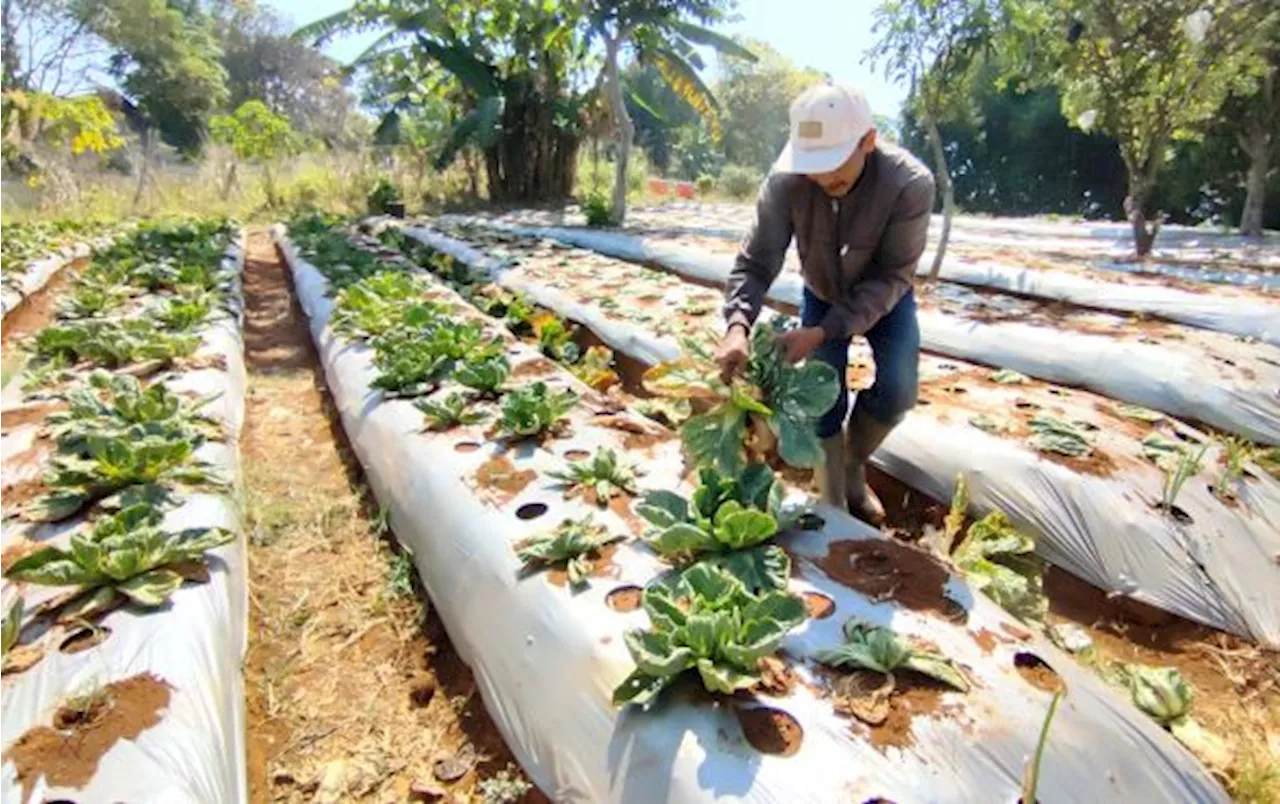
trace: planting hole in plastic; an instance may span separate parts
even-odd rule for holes
[[[798,752],[803,740],[803,729],[797,719],[783,710],[769,707],[736,707],[735,713],[746,740],[757,750],[765,754],[784,756],[791,756]]]
[[[1065,685],[1055,670],[1038,656],[1030,652],[1020,651],[1014,655],[1014,664],[1017,671],[1027,682],[1038,689],[1050,693],[1066,691]]]
[[[80,627],[73,631],[60,642],[59,647],[60,652],[68,654],[76,654],[94,647],[102,643],[111,633],[111,629],[103,626],[96,627]]]
[[[481,445],[480,443],[471,441],[463,441],[455,444],[454,450],[460,453],[469,453],[474,452],[480,449]]]
[[[563,454],[566,459],[572,461],[578,461],[585,460],[590,457],[591,453],[586,450],[580,449],[568,449]]]
[[[548,507],[545,503],[537,502],[532,502],[521,505],[515,512],[517,518],[526,521],[534,519],[543,515],[547,512]]]
[[[1189,525],[1194,523],[1194,518],[1185,510],[1175,504],[1167,506],[1161,501],[1157,501],[1151,506],[1163,514],[1170,517],[1179,524],[1184,525]],[[1210,493],[1212,493],[1212,486],[1210,486]]]
[[[834,600],[825,594],[810,591],[803,593],[803,599],[810,619],[825,619],[833,615],[836,607]]]
[[[629,613],[641,607],[643,591],[640,587],[632,585],[624,585],[611,590],[606,597],[606,603],[614,610],[621,613]]]

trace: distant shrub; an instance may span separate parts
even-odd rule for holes
[[[601,193],[591,193],[582,202],[582,209],[589,227],[598,228],[611,226],[614,222],[612,216],[612,205],[609,197]]]
[[[715,188],[716,178],[708,174],[702,174],[697,178],[695,183],[697,194],[701,197],[705,197],[711,194]]]
[[[722,192],[735,199],[743,200],[751,198],[757,191],[763,179],[762,173],[754,168],[733,164],[724,166],[719,178],[719,185]]]
[[[366,198],[369,214],[385,214],[388,210],[388,206],[400,200],[400,192],[393,182],[389,178],[380,177]]]

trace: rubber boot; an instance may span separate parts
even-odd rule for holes
[[[866,481],[866,462],[896,425],[879,422],[856,405],[846,428],[846,498],[849,512],[861,520],[878,528],[884,523],[885,515],[883,505]]]
[[[843,432],[839,432],[822,440],[824,461],[815,473],[822,502],[842,510],[846,508],[845,485],[845,444]]]

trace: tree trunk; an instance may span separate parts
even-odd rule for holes
[[[131,207],[131,211],[136,213],[143,196],[149,178],[152,146],[154,138],[154,129],[148,125],[141,131],[142,160],[138,176],[138,181]]]
[[[935,251],[934,259],[929,272],[929,282],[935,281],[939,275],[948,242],[954,211],[954,189],[950,176],[942,140],[935,116],[927,112],[923,116],[935,162],[936,181],[943,198],[943,225]]]
[[[229,198],[231,191],[235,187],[237,179],[237,162],[232,160],[229,165],[224,182],[221,196],[225,203]]]
[[[1125,211],[1132,228],[1134,236],[1135,251],[1138,257],[1146,257],[1152,249],[1159,227],[1159,221],[1147,220],[1147,208],[1153,183],[1149,181],[1142,171],[1136,171],[1131,167],[1128,172],[1128,193],[1124,202]]]
[[[1266,177],[1270,161],[1270,145],[1268,133],[1259,127],[1250,132],[1250,147],[1246,149],[1250,159],[1250,165],[1246,177],[1246,195],[1240,223],[1240,233],[1246,236],[1259,237],[1263,234],[1264,204],[1266,193]]]
[[[617,148],[614,184],[612,195],[612,215],[614,225],[622,225],[626,215],[627,170],[630,151],[635,132],[635,127],[627,111],[623,100],[618,61],[620,47],[627,32],[623,28],[614,39],[606,39],[606,84],[611,106],[611,110],[617,131]]]

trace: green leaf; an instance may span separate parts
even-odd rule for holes
[[[638,669],[648,675],[658,677],[675,675],[691,667],[696,659],[693,650],[688,647],[673,647],[668,636],[661,633],[633,630],[625,633],[624,640]]]
[[[16,596],[7,610],[3,618],[2,636],[0,636],[0,655],[7,655],[10,649],[16,644],[21,631],[24,608],[24,599],[20,596]]]
[[[1078,427],[1061,419],[1041,414],[1030,421],[1029,426],[1033,433],[1027,442],[1038,451],[1057,453],[1071,457],[1085,457],[1091,454],[1093,448]]]
[[[774,536],[777,532],[777,524],[773,517],[768,514],[754,510],[739,510],[722,518],[717,514],[720,523],[716,530],[716,535],[720,542],[731,549],[737,550],[752,547]],[[735,503],[730,502],[723,506],[726,508]]]
[[[1164,726],[1186,717],[1190,711],[1192,696],[1191,690],[1180,671],[1172,667],[1152,667],[1134,664],[1125,666],[1123,671],[1128,683],[1133,702],[1138,708]]]
[[[906,668],[933,678],[949,685],[962,692],[968,692],[971,686],[963,673],[952,661],[939,656],[920,653],[914,653],[901,665]]]
[[[40,585],[63,586],[91,585],[97,583],[102,577],[97,571],[96,566],[85,567],[78,563],[71,554],[55,547],[45,547],[15,562],[5,571],[4,576],[11,579]]]
[[[691,417],[681,430],[682,442],[690,457],[697,463],[707,463],[727,473],[736,473],[744,463],[744,442],[747,418],[744,412],[732,406],[724,406],[720,411]]]
[[[759,681],[759,676],[741,672],[727,665],[716,663],[709,659],[699,659],[696,666],[704,686],[707,690],[731,695],[738,690],[750,688]]]
[[[678,523],[688,522],[689,518],[688,501],[673,492],[665,490],[655,490],[647,493],[643,499],[636,507],[636,513],[647,521],[659,528],[665,528]]]
[[[740,581],[746,588],[754,594],[786,587],[790,576],[791,562],[789,557],[783,549],[775,545],[769,545],[746,550],[740,550],[708,557],[701,561],[726,572]]]
[[[651,676],[638,669],[626,678],[614,691],[612,701],[614,706],[622,706],[629,703],[643,706],[651,701],[673,680],[675,676]]]
[[[713,536],[700,528],[686,523],[677,523],[646,539],[647,543],[663,556],[677,556],[702,552],[717,549],[719,545]]]
[[[756,55],[747,48],[730,38],[710,29],[681,20],[675,20],[669,23],[674,31],[686,39],[697,44],[710,47],[720,53],[749,62],[757,61]]]
[[[151,608],[162,606],[181,585],[184,579],[176,572],[164,569],[156,569],[133,577],[116,585],[116,589],[127,596],[132,602],[141,606]]]

